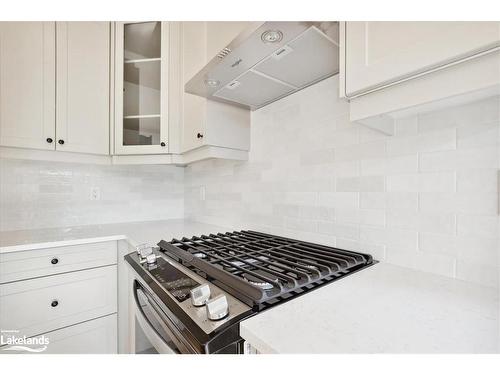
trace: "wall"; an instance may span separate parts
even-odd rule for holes
[[[498,261],[497,170],[499,166],[499,97],[475,103],[397,120],[396,135],[390,137],[348,121],[348,104],[338,98],[336,76],[252,113],[250,162],[204,161],[189,166],[186,171],[186,215],[194,219],[239,229],[254,229],[334,245],[343,248],[368,252],[382,261],[498,287]],[[205,195],[199,190],[205,187]]]
[[[0,231],[12,230],[57,227],[65,226],[179,218],[184,216],[184,204],[183,181],[184,169],[172,166],[138,166],[96,165],[9,159],[0,159]],[[101,200],[90,200],[91,187],[100,187]]]

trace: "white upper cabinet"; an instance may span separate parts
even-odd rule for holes
[[[430,70],[473,56],[500,46],[500,22],[345,22],[343,48],[345,63],[344,83],[346,96],[354,96],[385,85],[412,77]]]
[[[109,155],[110,103],[110,22],[0,22],[0,145],[33,149],[51,150]]]
[[[207,61],[206,40],[206,22],[198,22],[183,22],[182,27],[182,58],[183,64],[182,68],[183,76],[183,85],[199,71],[203,68]],[[203,145],[203,136],[205,133],[205,115],[206,99],[201,97],[186,93],[183,93],[183,112],[182,141],[182,151],[192,150]]]
[[[204,146],[211,146],[228,149],[248,151],[250,146],[250,111],[231,105],[208,100],[188,93],[183,93],[183,109],[182,136],[181,148],[183,152],[197,149]],[[183,82],[182,87],[186,83],[242,31],[248,26],[249,22],[183,22],[181,31],[182,39],[181,53]]]
[[[168,87],[169,77],[169,22],[139,22],[129,23],[117,22],[115,34],[115,154],[155,154],[168,153],[169,124],[168,111],[169,91]]]
[[[55,22],[0,22],[0,145],[7,146],[49,150],[55,150]]]
[[[57,34],[57,73],[56,120],[57,150],[109,155],[110,93],[110,22],[58,22],[56,26]]]

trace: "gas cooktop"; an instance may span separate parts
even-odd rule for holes
[[[191,270],[217,285],[258,311],[294,297],[375,263],[370,255],[253,231],[234,231],[224,233],[196,236],[190,238],[174,239],[170,241],[161,241],[157,244],[163,252]]]
[[[241,353],[245,344],[239,334],[239,323],[265,309],[289,300],[376,263],[370,255],[253,231],[236,231],[160,241],[157,249],[149,245],[136,247],[138,251],[125,256],[135,275],[134,290],[137,306],[145,320],[149,315],[150,326],[168,327],[163,334],[163,342],[175,342],[174,352],[205,353]]]

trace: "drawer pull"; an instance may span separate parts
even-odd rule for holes
[[[51,261],[51,264],[55,265],[58,264],[59,260],[57,257],[55,259],[54,257]]]
[[[54,300],[51,302],[51,306],[53,307],[57,307],[59,303],[58,304],[58,300]]]

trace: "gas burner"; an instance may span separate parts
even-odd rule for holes
[[[248,273],[245,273],[242,275],[244,279],[245,280],[251,284],[256,286],[264,290],[268,290],[274,288],[274,286],[270,283],[262,280],[257,277],[252,275]],[[253,271],[266,278],[270,279],[277,283],[279,281],[278,280],[275,276],[268,273],[264,271],[258,270]]]
[[[197,252],[199,253],[194,253],[193,256],[197,258],[204,259],[208,256],[207,255],[203,253]]]

